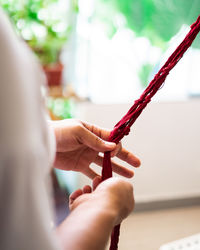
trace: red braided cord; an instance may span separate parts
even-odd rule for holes
[[[136,100],[125,116],[116,124],[114,128],[111,132],[108,141],[119,143],[122,138],[130,133],[130,128],[142,112],[143,110],[151,100],[151,99],[161,87],[169,73],[182,57],[187,50],[190,46],[200,30],[200,15],[196,21],[196,22],[192,24],[190,30],[181,43],[172,54],[164,65],[155,76],[148,86],[144,91],[138,100]],[[112,168],[110,156],[109,151],[104,154],[102,174],[102,181],[112,177]],[[120,225],[116,225],[112,233],[111,240],[110,250],[114,250],[118,249],[118,243],[119,237]]]

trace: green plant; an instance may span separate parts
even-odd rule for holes
[[[134,31],[136,35],[140,36],[144,36],[150,39],[153,45],[164,48],[166,43],[178,32],[183,24],[191,25],[196,19],[200,13],[200,7],[199,0],[195,0],[191,1],[187,0],[98,0],[100,8],[104,11],[98,10],[101,16],[101,19],[104,19],[110,27],[108,30],[112,30],[113,32],[117,31],[117,26],[114,20],[114,14],[108,16],[106,10],[111,10],[117,14],[122,14],[126,21],[126,26]],[[199,36],[192,46],[200,48]]]
[[[148,63],[146,64],[144,64],[141,68],[139,72],[139,79],[140,77],[142,87],[145,87],[143,88],[147,87],[150,73],[151,73],[153,69],[153,65]]]
[[[98,5],[97,6],[95,14],[95,18],[103,24],[104,31],[108,38],[112,39],[118,31],[128,29],[133,31],[136,37],[143,37],[147,38],[152,46],[160,48],[164,51],[169,47],[168,43],[172,37],[174,37],[180,30],[183,24],[190,25],[194,22],[200,13],[200,7],[199,0],[191,0],[193,1],[185,0],[96,0]],[[151,60],[147,57],[144,62],[142,62],[137,72],[142,88],[146,87],[150,78],[152,71],[155,70]],[[199,34],[192,45],[195,48],[200,48],[200,34]],[[119,49],[123,49],[123,47]]]
[[[69,37],[72,25],[70,19],[72,11],[77,12],[77,1],[73,0],[69,0],[70,8],[68,12],[61,6],[59,0],[0,0],[0,3],[4,9],[8,14],[10,18],[13,23],[16,30],[28,44],[33,50],[39,58],[42,64],[45,65],[54,64],[58,62],[61,49],[64,45]]]

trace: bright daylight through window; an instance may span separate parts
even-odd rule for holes
[[[156,0],[151,1],[145,0],[109,0],[79,0],[79,12],[77,20],[77,44],[75,81],[77,85],[77,89],[81,95],[88,97],[94,102],[99,103],[116,103],[131,102],[140,95],[149,82],[165,61],[185,36],[189,29],[189,25],[195,21],[200,11],[199,1],[175,0],[166,1]],[[171,100],[169,101],[183,100],[200,95],[200,73],[199,69],[200,55],[200,39],[199,35],[193,45],[181,61],[175,68],[168,77],[164,89],[160,90],[154,100]]]

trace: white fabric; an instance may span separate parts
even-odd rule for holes
[[[18,39],[13,30],[6,16],[0,8],[0,249],[5,250],[45,250],[58,249],[55,237],[50,226],[52,218],[52,207],[49,201],[48,176],[50,168],[50,160],[53,150],[49,145],[55,144],[49,142],[49,137],[44,115],[45,113],[43,100],[40,93],[40,87],[44,82],[45,79],[34,57],[24,42]]]

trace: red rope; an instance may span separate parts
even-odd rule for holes
[[[148,86],[144,91],[138,100],[136,100],[125,116],[116,124],[114,128],[111,132],[108,141],[119,143],[122,138],[130,133],[130,128],[142,112],[143,110],[151,100],[151,99],[161,87],[169,73],[182,57],[187,50],[190,46],[200,30],[200,15],[196,21],[196,22],[192,24],[190,30],[184,39],[181,43],[172,54],[164,65],[155,76]],[[110,152],[106,152],[104,155],[102,175],[102,181],[112,177],[112,168],[110,156]],[[110,250],[114,250],[118,249],[118,244],[120,229],[120,225],[116,225],[112,233],[111,240]]]

